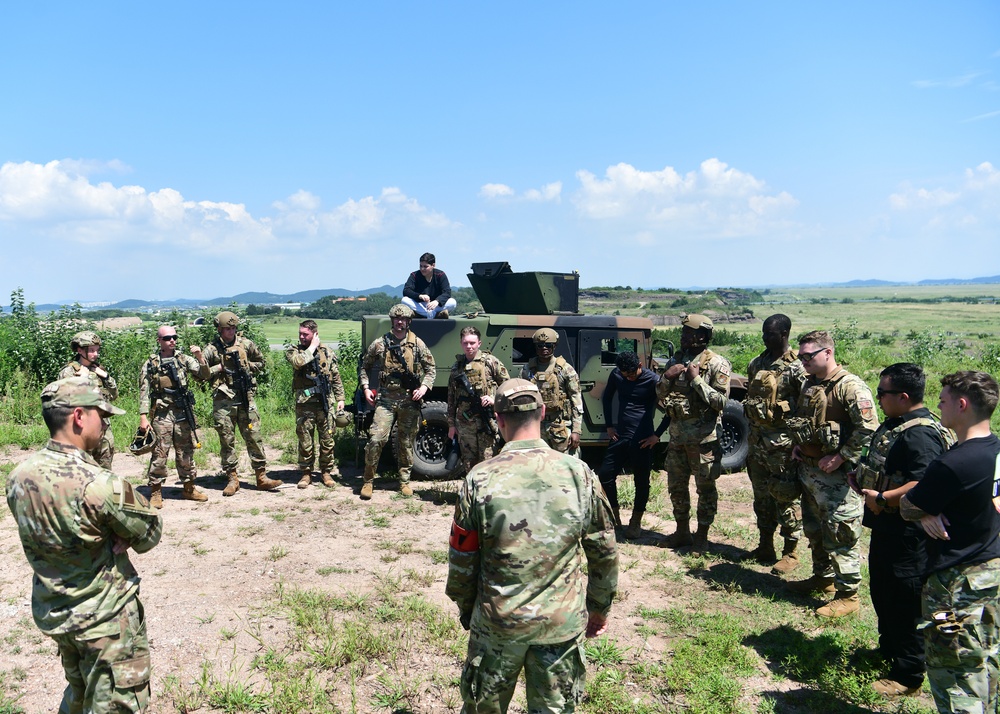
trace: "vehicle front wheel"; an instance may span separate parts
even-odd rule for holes
[[[451,472],[447,467],[447,459],[450,448],[450,442],[448,438],[447,403],[432,401],[425,402],[421,410],[420,422],[414,443],[412,475],[432,479],[444,479],[460,475],[462,471],[461,463]]]
[[[744,413],[742,404],[734,400],[729,399],[723,411],[720,439],[723,453],[722,460],[722,469],[727,472],[737,472],[744,468],[749,449],[749,423]]]

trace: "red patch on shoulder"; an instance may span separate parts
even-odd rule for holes
[[[464,553],[479,551],[479,546],[478,531],[472,530],[466,530],[453,521],[449,543],[451,548]]]

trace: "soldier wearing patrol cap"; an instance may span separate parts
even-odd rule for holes
[[[553,328],[539,328],[532,337],[536,353],[521,370],[520,378],[534,382],[539,389],[546,407],[546,416],[541,426],[543,439],[555,450],[579,457],[580,453],[579,443],[582,431],[583,405],[578,374],[563,356],[553,357],[559,339],[558,334]]]
[[[434,357],[423,341],[408,329],[414,312],[404,304],[398,304],[390,308],[391,330],[367,347],[358,381],[368,404],[376,408],[365,453],[365,469],[360,497],[367,500],[372,497],[374,479],[381,452],[390,435],[393,422],[397,423],[399,446],[397,454],[401,492],[405,497],[413,494],[410,479],[413,445],[419,426],[421,399],[433,385],[436,375]],[[378,395],[370,387],[370,373],[376,368],[379,373]]]
[[[108,402],[114,402],[118,397],[118,388],[115,380],[99,363],[100,351],[102,340],[95,332],[89,330],[76,333],[71,339],[70,347],[75,353],[73,359],[64,366],[58,375],[59,379],[90,375],[97,380],[102,393]],[[90,454],[104,469],[111,469],[114,453],[114,439],[112,431],[108,429],[103,436],[100,445]]]
[[[721,449],[716,432],[729,395],[731,367],[729,361],[709,349],[714,323],[705,315],[691,314],[682,317],[681,350],[668,362],[657,386],[657,395],[671,419],[667,457],[668,489],[677,526],[675,533],[667,538],[668,547],[691,545],[697,552],[707,549],[709,529],[715,518],[718,498],[716,482],[721,473]],[[696,533],[692,536],[689,525],[690,507],[689,483],[693,474],[698,497]]]
[[[255,343],[237,331],[239,317],[231,311],[222,311],[215,317],[214,322],[218,334],[204,350],[205,358],[209,365],[209,380],[213,395],[213,419],[220,441],[220,455],[228,483],[223,492],[223,496],[233,496],[239,489],[238,459],[235,449],[235,433],[238,428],[246,444],[251,466],[255,474],[257,488],[261,490],[275,490],[282,483],[266,476],[266,460],[260,434],[260,420],[255,401],[256,377],[265,367],[264,355]]]
[[[46,446],[16,467],[7,479],[7,499],[28,561],[33,570],[32,613],[37,628],[54,640],[68,681],[59,712],[141,712],[147,708],[150,692],[150,652],[142,606],[138,600],[140,579],[127,554],[130,548],[142,554],[160,542],[163,521],[128,481],[98,466],[89,454],[98,446],[110,415],[125,413],[111,404],[89,376],[64,379],[48,384],[42,392],[42,415],[51,436]]]

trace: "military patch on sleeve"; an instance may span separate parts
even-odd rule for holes
[[[450,547],[460,552],[467,553],[479,551],[479,546],[478,531],[472,530],[466,530],[453,521],[449,543]]]
[[[147,500],[139,493],[133,489],[132,484],[123,479],[115,478],[113,482],[114,499],[117,506],[124,511],[145,514],[152,512]]]
[[[858,408],[862,416],[865,420],[869,420],[873,418],[875,413],[872,400],[865,398],[860,398],[857,403]]]

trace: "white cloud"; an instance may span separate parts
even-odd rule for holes
[[[483,184],[480,190],[479,195],[484,198],[490,199],[511,197],[514,195],[514,191],[511,187],[504,184],[493,183]]]
[[[959,88],[972,84],[976,78],[983,76],[987,72],[971,72],[959,76],[937,80],[915,80],[910,84],[919,89],[940,88]]]
[[[524,194],[524,199],[528,201],[537,202],[543,202],[556,201],[560,200],[562,188],[562,182],[558,181],[543,185],[542,189],[529,189]]]
[[[957,241],[995,245],[995,231],[1000,219],[1000,172],[989,162],[984,162],[975,167],[967,169],[960,175],[937,186],[915,186],[908,184],[889,196],[888,202],[892,212],[887,220],[892,233],[929,236],[942,241]]]
[[[492,183],[484,184],[479,191],[479,196],[488,200],[509,200],[533,202],[559,202],[561,199],[562,181],[555,181],[544,185],[540,189],[531,188],[518,195],[513,188],[505,184]]]
[[[998,110],[978,115],[965,120],[963,123],[969,123],[986,119],[995,117],[1000,116],[1000,110]]]

